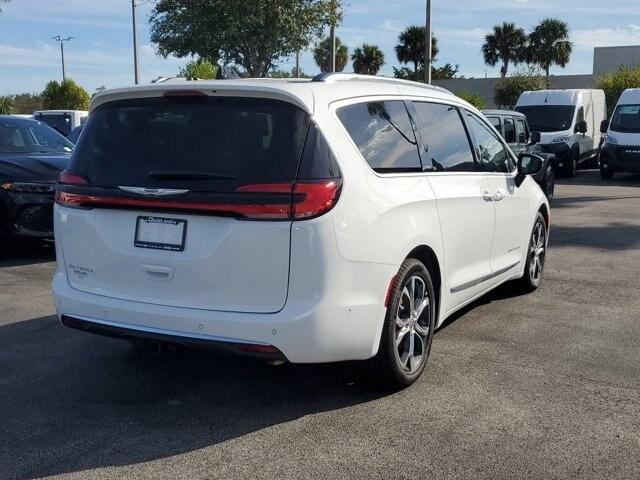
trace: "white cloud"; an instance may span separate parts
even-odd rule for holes
[[[570,37],[574,44],[576,49],[591,50],[595,47],[612,46],[619,46],[640,45],[640,25],[630,24],[618,27],[606,28],[579,29],[572,32]]]

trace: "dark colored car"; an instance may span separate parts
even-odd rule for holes
[[[67,136],[68,140],[75,144],[77,143],[84,126],[85,125],[80,125],[72,130]]]
[[[39,121],[5,116],[0,116],[0,255],[9,251],[18,241],[26,239],[53,240],[53,219],[52,210],[57,179],[60,173],[67,165],[74,145],[52,128]]]
[[[541,157],[545,160],[545,165],[539,174],[532,176],[540,186],[550,202],[553,198],[555,189],[555,180],[556,158],[554,154],[543,151],[537,144],[539,137],[538,132],[531,132],[525,115],[517,111],[503,110],[483,110],[483,113],[496,129],[503,137],[509,146],[516,155],[523,152],[533,153]]]

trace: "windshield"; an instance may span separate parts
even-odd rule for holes
[[[575,107],[562,105],[536,105],[534,106],[524,106],[516,107],[516,111],[523,113],[526,117],[531,131],[548,132],[566,131],[572,126]]]
[[[104,186],[133,186],[151,188],[186,188],[193,191],[224,192],[233,191],[243,184],[288,183],[295,179],[309,122],[309,115],[290,103],[270,99],[223,97],[160,97],[109,102],[93,111],[83,129],[70,163],[70,170],[85,177],[93,184]]]
[[[0,154],[47,153],[70,153],[74,145],[61,135],[46,125],[31,121],[15,122],[4,122],[0,120]]]
[[[611,122],[610,128],[612,131],[630,133],[640,133],[640,105],[636,104],[637,105],[619,105],[616,109]]]

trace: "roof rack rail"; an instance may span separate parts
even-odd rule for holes
[[[342,82],[357,81],[379,83],[385,83],[399,85],[403,85],[421,88],[431,89],[445,93],[451,93],[450,91],[441,87],[414,81],[380,76],[355,74],[347,73],[336,72],[332,73],[322,73],[315,76],[311,81],[316,82],[333,83]]]

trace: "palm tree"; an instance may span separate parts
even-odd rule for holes
[[[523,29],[518,27],[513,23],[503,22],[503,24],[494,26],[492,33],[486,35],[482,50],[485,64],[493,67],[502,62],[500,69],[501,77],[505,79],[510,63],[517,64],[523,61],[525,57],[526,35]]]
[[[419,68],[424,64],[425,56],[425,27],[415,26],[409,26],[398,36],[399,44],[395,46],[396,54],[399,62],[406,64],[413,63],[415,76],[417,77]],[[436,57],[439,51],[436,37],[432,37],[432,60]]]
[[[568,28],[566,23],[560,20],[551,18],[546,18],[540,22],[529,35],[527,53],[527,61],[540,66],[545,71],[547,86],[549,86],[549,72],[551,65],[557,65],[564,68],[569,61],[572,50],[572,43],[568,39]]]
[[[365,43],[360,47],[356,48],[351,57],[353,61],[353,68],[355,73],[361,74],[376,75],[385,62],[383,52],[375,45]]]
[[[12,98],[7,96],[3,97],[0,97],[0,115],[9,115],[13,113],[13,107],[14,107]]]
[[[315,62],[320,68],[322,72],[330,72],[332,67],[331,48],[331,37],[327,37],[318,44],[314,50],[313,54]],[[341,72],[344,68],[348,60],[348,48],[340,41],[339,37],[336,37],[336,72]]]

